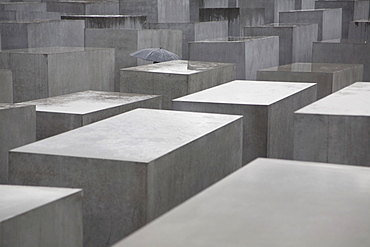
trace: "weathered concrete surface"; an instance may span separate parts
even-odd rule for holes
[[[65,20],[83,20],[85,23],[85,28],[101,28],[108,29],[106,28],[121,29],[146,29],[146,16],[132,15],[62,15],[61,18]]]
[[[202,0],[200,6],[203,8],[234,8],[238,7],[238,0]]]
[[[342,29],[342,8],[336,8],[338,9],[332,8],[334,9],[316,9],[300,10],[285,12],[280,12],[280,23],[314,23],[318,24],[318,37],[317,41],[336,39],[339,39],[343,36],[341,35]]]
[[[19,10],[21,11],[15,10],[0,10],[0,21],[6,21],[29,22],[39,20],[61,20],[60,13],[53,12],[37,11]]]
[[[294,119],[293,112],[315,101],[316,99],[316,85],[312,83],[308,84],[300,83],[291,84],[287,82],[267,82],[238,80],[192,94],[173,100],[173,109],[177,110],[214,113],[243,115],[243,165],[253,160],[258,157],[268,157],[289,159],[293,159],[293,140],[294,136],[293,127]]]
[[[84,246],[109,246],[160,215],[234,171],[241,167],[242,149],[242,116],[143,109],[138,109],[52,137],[10,151],[10,182],[17,184],[64,187],[74,187],[83,188],[84,192],[83,214],[84,226]]]
[[[67,246],[76,247],[82,247],[82,189],[51,188],[41,187],[0,185],[0,246],[17,246],[21,247],[32,246],[48,246],[63,247]]]
[[[228,63],[236,63],[236,79],[256,79],[257,70],[271,67],[278,66],[279,62],[279,37],[229,37],[228,40],[212,40],[193,42],[189,42],[189,59],[191,60]]]
[[[257,80],[266,81],[280,81],[303,82],[312,82],[317,83],[317,98],[320,99],[353,83],[359,81],[363,80],[363,64],[341,64],[319,63],[294,63],[257,71]]]
[[[370,147],[370,83],[366,82],[357,82],[310,105],[295,112],[295,120],[294,159],[301,160],[346,164],[364,166],[370,166],[370,154],[368,151]]]
[[[253,36],[279,36],[279,65],[289,64],[296,62],[312,62],[312,48],[313,42],[317,41],[318,35],[318,24],[290,24],[274,23],[265,25],[253,27],[244,27],[244,35]]]
[[[315,42],[313,45],[313,63],[335,63],[358,64],[363,64],[364,70],[363,80],[370,81],[370,62],[369,58],[370,50],[370,43],[364,42],[359,42],[344,40],[331,40],[333,41],[319,42]]]
[[[115,76],[114,91],[120,91],[120,69],[125,68],[148,64],[153,62],[132,57],[128,54],[146,48],[151,48],[160,47],[181,56],[182,52],[182,32],[178,30],[135,30],[113,29],[93,29],[87,28],[85,31],[85,47],[106,47],[115,48]]]
[[[61,21],[55,20],[39,20],[37,21],[24,22],[6,21],[1,21],[0,24],[1,49],[5,50],[8,49],[17,49],[41,47],[61,46],[78,47],[84,47],[84,21],[71,21],[65,20]]]
[[[348,39],[354,41],[366,42],[370,42],[370,19],[365,19],[367,20],[357,20],[350,22],[349,27],[349,34]]]
[[[295,0],[295,10],[311,9],[315,9],[315,0]]]
[[[342,8],[342,38],[344,39],[348,39],[349,29],[349,23],[352,21],[362,19],[368,19],[369,17],[369,1],[359,0],[342,0],[338,1],[316,1],[315,4],[315,8],[317,9],[336,8]]]
[[[19,11],[35,11],[46,12],[46,3],[36,2],[0,2],[0,10],[3,11],[7,10]]]
[[[198,41],[216,39],[220,38],[223,39],[227,39],[228,35],[228,21],[212,21],[210,22],[198,22],[176,23],[149,23],[149,29],[166,29],[181,30],[183,34],[182,43],[182,56],[179,56],[183,59],[189,59],[189,49],[188,49],[190,41]]]
[[[0,103],[13,103],[13,80],[12,71],[10,70],[4,69],[0,69]]]
[[[314,246],[319,247],[334,246],[338,247],[359,246],[370,241],[367,211],[370,206],[369,192],[370,170],[365,168],[331,164],[268,159],[259,158],[208,189],[189,200],[151,224],[146,226],[113,247],[121,247],[147,246],[160,247],[185,247],[189,246],[200,247],[219,247],[230,246],[231,242],[233,247],[258,246],[272,246],[276,247],[297,246]]]
[[[0,52],[0,68],[11,69],[13,73],[13,98],[14,102],[19,102],[50,97],[87,90],[113,91],[114,81],[114,49],[110,48],[94,48],[72,47],[44,47],[42,48],[16,49],[14,50],[4,50]]]
[[[35,106],[28,105],[2,104],[0,102],[0,184],[8,182],[8,151],[11,149],[34,142],[36,139],[36,115]]]
[[[119,1],[103,0],[105,1],[46,1],[47,7],[47,11],[52,12],[57,12],[65,14],[80,15],[119,15]]]
[[[162,105],[163,109],[172,109],[172,100],[176,98],[200,91],[212,87],[234,80],[236,75],[236,68],[235,64],[225,63],[216,63],[192,61],[178,60],[136,67],[121,69],[121,85],[120,90],[121,92],[157,95],[162,95]]]
[[[85,91],[76,93],[25,102],[21,104],[36,105],[36,134],[37,140],[43,139],[55,135],[77,128],[138,108],[146,108],[161,109],[161,96],[132,94],[112,92],[92,91]]]

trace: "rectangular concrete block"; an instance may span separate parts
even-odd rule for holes
[[[315,0],[295,0],[295,10],[312,9],[310,10],[315,9]]]
[[[256,246],[272,246],[276,247],[297,246],[315,246],[319,247],[332,246],[340,247],[355,246],[360,246],[370,241],[369,230],[369,223],[367,211],[370,206],[370,195],[367,189],[370,185],[370,170],[366,168],[340,165],[259,158],[206,190],[192,198],[151,224],[144,227],[113,247],[123,247],[149,246],[158,247],[185,246],[209,246],[220,247],[229,246],[231,242],[233,247]]]
[[[313,47],[313,63],[334,63],[357,64],[363,64],[364,68],[363,80],[370,81],[370,62],[369,58],[370,50],[370,43],[344,40],[331,40],[333,41],[319,42],[314,42]]]
[[[370,42],[370,19],[366,19],[362,20],[357,20],[350,22],[349,27],[349,34],[348,39],[352,41],[369,42]]]
[[[342,8],[333,8],[331,9],[314,9],[300,10],[285,12],[280,12],[280,23],[314,23],[318,24],[318,41],[335,39],[339,39],[343,36],[341,35],[342,29]]]
[[[8,151],[11,149],[31,143],[36,141],[36,113],[34,105],[6,104],[0,104],[0,184],[8,182]]]
[[[189,59],[199,61],[219,62],[228,63],[236,63],[236,79],[256,79],[257,70],[271,67],[278,66],[279,62],[279,37],[230,37],[226,40],[210,40],[194,42],[189,42]]]
[[[182,54],[180,57],[183,59],[189,59],[189,50],[188,45],[190,41],[198,41],[216,39],[220,38],[223,39],[227,39],[228,35],[228,21],[212,21],[210,22],[198,22],[176,23],[149,23],[149,29],[166,29],[181,30],[183,34],[182,45]]]
[[[61,20],[61,16],[60,13],[55,12],[35,11],[31,11],[23,10],[19,11],[15,10],[0,10],[0,21],[5,21],[26,22],[30,22],[38,20]]]
[[[85,28],[101,28],[108,29],[106,28],[123,29],[146,29],[146,16],[132,15],[75,15],[63,15],[60,17],[64,20],[83,20],[85,23]]]
[[[39,11],[46,12],[46,3],[36,2],[0,2],[0,10],[2,11],[6,10],[23,11]]]
[[[138,109],[113,117],[10,151],[10,182],[17,184],[64,187],[74,187],[83,188],[84,192],[83,214],[84,226],[84,246],[109,246],[160,215],[234,171],[241,167],[242,149],[242,116],[141,109]]]
[[[82,189],[77,189],[55,188],[6,185],[0,185],[0,246],[17,246],[21,247],[32,246],[49,246],[62,247],[66,246],[77,247],[82,247]]]
[[[312,48],[313,42],[317,41],[318,37],[318,24],[290,24],[274,23],[265,25],[253,27],[244,27],[244,34],[247,36],[279,36],[279,64],[281,65],[288,64],[296,62],[312,62]]]
[[[233,8],[238,7],[238,0],[202,0],[201,3],[202,3],[201,6],[203,8]]]
[[[173,109],[185,111],[206,112],[214,113],[243,115],[243,165],[253,160],[258,157],[267,157],[293,159],[293,140],[294,136],[293,127],[294,119],[293,112],[315,101],[316,99],[316,85],[312,83],[308,84],[300,83],[291,84],[286,82],[263,82],[238,80],[192,94],[173,100]]]
[[[340,8],[342,8],[342,38],[347,40],[349,32],[349,23],[352,21],[362,19],[369,19],[369,1],[365,0],[338,0],[336,1],[332,0],[330,1],[315,1],[315,8],[317,9]]]
[[[212,87],[234,80],[235,80],[236,70],[235,64],[219,63],[203,62],[179,60],[172,61],[123,69],[121,69],[121,85],[120,92],[146,94],[162,95],[162,105],[163,109],[172,109],[172,99],[173,99],[206,89]]]
[[[1,43],[1,47],[3,50],[10,49],[17,49],[41,47],[61,46],[78,47],[84,47],[84,21],[71,21],[65,20],[61,21],[57,20],[38,20],[36,21],[23,22],[5,21],[0,21]]]
[[[115,76],[114,91],[120,91],[120,69],[130,67],[152,63],[151,61],[147,61],[142,59],[138,59],[129,55],[131,53],[146,48],[160,47],[181,56],[182,52],[182,32],[178,30],[135,30],[113,29],[103,29],[101,28],[97,29],[85,28],[85,47],[106,47],[115,48]]]
[[[21,104],[36,105],[36,134],[37,140],[43,139],[55,135],[77,128],[138,108],[146,108],[161,109],[161,96],[120,93],[114,92],[90,91],[85,91],[76,93],[25,102]]]
[[[0,68],[11,69],[13,73],[13,96],[14,102],[19,102],[56,96],[71,93],[88,90],[113,91],[114,81],[114,49],[110,48],[94,48],[72,47],[45,47],[41,48],[18,49],[12,50],[4,50],[0,52]]]
[[[370,155],[368,151],[370,147],[370,108],[370,83],[366,82],[358,82],[299,110],[295,112],[295,125],[294,129],[295,133],[294,142],[294,159],[301,160],[334,163],[364,166],[370,166]]]
[[[320,99],[353,83],[359,81],[363,80],[363,64],[340,64],[318,63],[294,63],[257,71],[257,80],[266,81],[284,81],[317,83],[317,98]]]
[[[108,1],[47,1],[46,3],[47,11],[52,12],[58,12],[63,14],[82,15],[119,15],[119,2],[110,0]]]
[[[12,71],[10,70],[4,69],[0,69],[0,103],[13,103],[13,80]]]

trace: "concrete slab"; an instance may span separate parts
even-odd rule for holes
[[[318,41],[335,39],[339,39],[343,36],[341,35],[342,29],[342,8],[336,8],[338,9],[332,8],[334,9],[314,9],[300,10],[285,12],[280,12],[280,23],[314,23],[318,24]]]
[[[354,41],[366,42],[370,42],[370,19],[366,19],[362,20],[358,20],[350,22],[349,27],[349,35],[348,39]]]
[[[10,152],[10,182],[16,184],[65,187],[78,187],[84,189],[83,219],[84,223],[84,246],[109,246],[160,215],[234,171],[241,167],[242,149],[242,116],[141,109],[137,109],[86,126],[15,149]]]
[[[295,0],[295,10],[311,9],[315,9],[315,0]]]
[[[216,62],[231,63],[236,63],[236,79],[256,79],[257,70],[277,66],[279,65],[279,37],[230,37],[226,40],[210,40],[194,42],[189,42],[189,60]]]
[[[344,40],[330,40],[332,41],[320,42],[315,42],[313,45],[313,55],[312,55],[314,63],[334,63],[357,64],[363,64],[364,70],[363,80],[370,81],[370,62],[369,58],[370,50],[370,43],[366,42],[360,42]]]
[[[149,29],[167,29],[178,30],[182,31],[183,35],[182,44],[182,55],[179,56],[183,59],[189,59],[189,50],[188,45],[190,41],[197,41],[215,39],[221,38],[222,39],[227,39],[228,35],[228,21],[212,21],[210,22],[198,22],[176,23],[149,23]]]
[[[236,70],[235,64],[223,63],[200,62],[196,61],[175,60],[172,61],[160,63],[129,68],[121,69],[121,92],[147,94],[162,95],[162,105],[163,109],[172,109],[172,99],[173,99],[203,90],[215,86],[234,80],[235,80]]]
[[[294,63],[257,71],[257,80],[266,81],[281,81],[304,82],[308,82],[317,83],[317,98],[320,99],[353,83],[359,81],[363,80],[363,64],[341,64],[319,63]]]
[[[204,8],[233,8],[238,7],[238,0],[202,0],[201,3],[201,7]]]
[[[114,49],[110,48],[94,48],[72,47],[43,47],[41,48],[18,49],[12,50],[4,50],[0,52],[0,68],[11,69],[13,73],[13,96],[14,102],[19,102],[50,97],[87,90],[113,91],[114,79]]]
[[[85,28],[102,28],[107,29],[105,28],[124,29],[142,29],[146,28],[146,16],[132,15],[63,15],[60,17],[64,20],[83,20],[85,23]]]
[[[31,143],[36,140],[36,115],[35,106],[28,105],[12,104],[0,104],[0,184],[7,183],[8,179],[8,151],[11,149]]]
[[[10,49],[17,49],[41,47],[61,46],[78,47],[84,47],[84,21],[73,21],[65,20],[61,21],[57,20],[38,20],[36,21],[19,22],[15,21],[1,21],[0,24],[1,49],[5,50]]]
[[[370,166],[370,155],[368,151],[370,147],[370,83],[366,82],[358,82],[341,90],[295,112],[295,121],[294,158],[298,160],[304,160],[355,165],[364,166]]]
[[[46,12],[46,3],[36,2],[0,2],[0,10],[2,11],[6,10],[23,11],[37,11]]]
[[[253,27],[244,27],[244,34],[250,36],[279,36],[279,65],[289,64],[296,62],[312,62],[312,46],[313,42],[317,41],[318,35],[318,24],[291,24],[275,23]]]
[[[0,103],[13,103],[13,80],[12,71],[10,70],[4,69],[0,69]]]
[[[173,109],[187,111],[243,115],[243,164],[246,164],[258,157],[269,157],[291,159],[293,158],[293,140],[294,136],[293,127],[294,120],[293,116],[293,112],[315,101],[316,99],[316,85],[312,83],[311,84],[278,82],[264,82],[238,80],[228,83],[192,94],[173,100]]]
[[[0,185],[0,246],[17,246],[21,247],[32,246],[52,246],[61,247],[65,246],[78,247],[82,247],[82,189],[53,188],[41,187],[1,185]]]
[[[0,21],[7,21],[26,22],[30,22],[38,20],[61,20],[61,16],[60,13],[53,12],[37,11],[30,11],[24,10],[20,11],[14,10],[0,10]]]
[[[51,0],[46,2],[47,6],[47,11],[52,12],[58,12],[63,14],[82,15],[119,15],[119,2],[110,0],[98,1],[55,1]]]
[[[21,104],[36,105],[36,134],[37,140],[43,139],[55,135],[77,128],[135,109],[140,107],[145,108],[161,109],[161,96],[132,94],[111,92],[93,91],[86,91],[76,93],[25,102]]]
[[[369,230],[369,223],[367,211],[370,206],[369,186],[370,170],[365,168],[321,163],[268,159],[259,158],[208,189],[189,200],[154,222],[146,226],[113,247],[149,246],[158,247],[212,246],[216,247],[229,246],[231,242],[233,247],[256,246],[273,246],[277,247],[296,246],[315,246],[319,247],[332,246],[342,247],[353,246],[359,246],[370,241]]]
[[[329,1],[315,1],[315,8],[317,9],[338,8],[342,8],[342,39],[348,39],[349,29],[349,23],[352,21],[362,19],[369,19],[369,1],[363,0],[338,0],[336,1],[333,0]]]
[[[150,64],[153,62],[132,57],[128,54],[146,48],[151,48],[160,47],[179,55],[182,55],[182,32],[178,30],[135,30],[113,29],[103,29],[101,28],[97,29],[85,28],[85,47],[106,47],[115,48],[115,76],[114,91],[120,92],[120,69],[141,65]]]

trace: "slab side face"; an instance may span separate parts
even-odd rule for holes
[[[143,228],[116,245],[116,247],[146,246],[150,245],[167,247],[174,246],[226,246],[232,242],[235,247],[248,246],[316,246],[320,247],[329,246],[345,247],[354,244],[360,246],[365,242],[369,242],[368,230],[370,226],[367,216],[367,210],[370,205],[368,189],[370,172],[365,168],[328,164],[268,159],[258,159],[188,201],[159,219]],[[354,225],[360,229],[352,230]]]
[[[12,71],[10,70],[0,69],[0,103],[13,103],[13,80]]]

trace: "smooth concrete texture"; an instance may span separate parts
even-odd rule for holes
[[[363,20],[358,20],[350,22],[349,27],[349,34],[348,39],[350,40],[364,42],[370,42],[370,17],[369,19]]]
[[[13,80],[12,71],[10,70],[4,69],[0,69],[0,103],[13,103]]]
[[[336,39],[339,39],[343,36],[341,35],[342,29],[342,8],[336,8],[338,9],[332,8],[334,9],[316,9],[300,10],[285,12],[280,12],[280,23],[314,23],[318,24],[318,37],[317,41]]]
[[[57,12],[65,14],[80,15],[119,15],[119,1],[103,0],[105,1],[46,1],[47,7],[47,11],[52,12]]]
[[[199,8],[199,21],[203,22],[208,21],[221,21],[228,20],[228,36],[242,36],[244,30],[242,29],[246,26],[264,25],[264,16],[265,10],[262,8],[253,8],[255,9],[249,8]]]
[[[190,21],[191,9],[191,5],[197,3],[191,0],[140,0],[119,0],[119,8],[120,14],[127,15],[143,15],[147,16],[148,23],[185,23]]]
[[[149,23],[149,29],[167,29],[178,30],[182,31],[182,54],[178,55],[183,59],[189,59],[189,41],[200,41],[205,40],[216,39],[220,38],[223,39],[227,39],[228,35],[228,21],[212,21],[210,22],[198,22],[176,23]]]
[[[257,70],[277,66],[279,65],[279,37],[230,37],[226,40],[212,40],[193,42],[189,42],[189,60],[231,63],[236,63],[236,79],[248,79],[255,80],[256,76]]]
[[[11,149],[31,143],[36,141],[36,115],[35,106],[31,105],[9,104],[4,104],[0,103],[0,184],[6,183],[8,180],[8,151]]]
[[[101,28],[106,29],[110,28],[117,29],[142,29],[146,28],[146,16],[132,15],[62,15],[61,18],[67,20],[83,20],[85,23],[85,28]]]
[[[138,108],[146,108],[161,109],[161,96],[132,94],[112,92],[92,91],[85,91],[76,93],[25,102],[21,104],[36,105],[36,134],[37,140],[43,139],[55,135],[80,127]]]
[[[360,42],[344,40],[331,40],[333,41],[321,42],[315,42],[313,45],[313,63],[335,63],[358,64],[363,64],[364,68],[363,80],[370,81],[370,62],[369,58],[370,50],[370,43],[366,42]]]
[[[121,84],[120,91],[128,93],[151,94],[162,96],[162,105],[163,109],[172,109],[172,100],[176,98],[180,97],[222,84],[234,80],[236,76],[236,65],[228,63],[220,63],[204,62],[179,60],[128,68],[121,69]]]
[[[294,129],[295,133],[294,146],[294,159],[311,161],[335,163],[364,166],[370,166],[370,154],[368,151],[370,147],[370,82],[357,82],[310,105],[295,112],[295,124]]]
[[[296,0],[247,0],[249,1],[244,0],[240,0],[239,3],[239,7],[242,8],[264,8],[265,10],[265,22],[266,24],[271,23],[278,23],[279,21],[279,12],[293,10],[295,9]]]
[[[60,13],[53,12],[37,11],[19,10],[21,11],[15,10],[0,10],[0,21],[6,21],[29,22],[39,20],[61,20]]]
[[[269,246],[279,247],[296,246],[335,247],[364,246],[370,241],[368,211],[370,204],[369,184],[370,178],[370,170],[366,168],[331,164],[270,159],[259,158],[176,208],[157,220],[146,226],[113,247],[121,247],[147,246],[160,247],[221,247],[228,246],[239,247],[252,246],[256,247]]]
[[[274,23],[265,25],[253,27],[244,27],[244,34],[250,36],[279,36],[279,65],[288,64],[298,62],[312,62],[312,48],[313,42],[318,41],[318,24],[292,24]]]
[[[365,0],[339,0],[335,1],[333,0],[331,1],[315,1],[315,8],[317,9],[338,8],[342,8],[342,38],[347,40],[349,32],[349,24],[351,21],[363,19],[369,19],[369,1]]]
[[[315,0],[295,0],[295,10],[311,9],[315,9]]]
[[[243,164],[246,164],[258,157],[265,157],[293,159],[293,140],[294,136],[293,127],[294,119],[293,112],[315,101],[316,99],[316,85],[312,83],[308,84],[301,83],[273,82],[265,82],[237,80],[232,82],[228,83],[192,94],[173,100],[173,109],[176,110],[202,112],[243,115]]]
[[[10,21],[0,21],[1,44],[0,48],[4,50],[11,49],[17,49],[41,47],[61,46],[78,47],[84,47],[84,21],[73,21],[65,20],[61,21],[57,20],[37,20],[35,21],[22,22]]]
[[[137,109],[126,113],[15,149],[10,152],[10,182],[16,184],[83,188],[84,192],[83,210],[84,230],[84,246],[110,246],[140,227],[239,168],[242,161],[242,116],[141,109]]]
[[[106,47],[115,48],[115,76],[114,91],[120,91],[120,69],[123,68],[131,67],[153,63],[152,61],[148,61],[129,56],[129,54],[142,49],[160,47],[181,56],[182,52],[182,32],[178,30],[135,30],[113,29],[95,29],[85,28],[85,47]]]
[[[72,47],[44,47],[42,48],[16,49],[14,50],[4,50],[0,52],[0,68],[11,69],[13,73],[13,96],[14,102],[19,102],[50,97],[87,90],[113,91],[114,81],[114,49],[110,48],[94,48]]]
[[[82,189],[77,189],[55,188],[6,185],[0,185],[0,246],[16,246],[20,247],[37,246],[48,246],[63,247],[67,246],[76,247],[82,247],[83,240],[82,235]]]
[[[317,83],[317,98],[320,99],[353,83],[359,81],[363,80],[363,64],[340,64],[318,63],[294,63],[257,71],[257,80],[266,81],[280,81],[303,82]]]
[[[239,0],[202,0],[201,3],[201,7],[204,8],[233,8],[238,7],[238,4]]]
[[[11,11],[37,11],[46,12],[46,3],[36,2],[0,2],[0,10],[2,11],[6,10]]]

